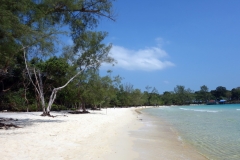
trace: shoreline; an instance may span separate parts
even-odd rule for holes
[[[144,109],[138,109],[138,112],[141,112],[142,123],[146,123],[144,125],[139,132],[136,133],[137,136],[139,136],[139,139],[135,146],[139,151],[141,159],[143,160],[147,158],[151,157],[150,159],[156,160],[160,158],[160,159],[164,159],[169,160],[167,159],[176,160],[183,160],[187,159],[192,160],[208,160],[208,158],[199,152],[192,146],[186,142],[183,141],[176,130],[168,123],[162,119],[159,118],[140,111]],[[149,148],[148,148],[150,152],[146,153],[140,151],[147,149],[143,146],[149,146]]]
[[[0,118],[8,118],[19,119],[14,123],[24,128],[13,128],[6,130],[0,130],[0,139],[1,147],[0,152],[2,159],[58,159],[62,160],[73,159],[112,160],[110,159],[118,160],[127,159],[125,160],[158,159],[168,159],[175,160],[188,159],[198,160],[205,159],[197,153],[193,148],[184,146],[179,141],[170,126],[169,126],[163,122],[159,122],[151,117],[141,112],[141,110],[146,108],[112,108],[110,109],[102,109],[102,111],[93,111],[89,114],[81,114],[79,115],[69,114],[65,112],[52,112],[53,115],[59,115],[54,118],[40,116],[41,112],[23,112],[19,113],[8,112],[0,113]]]

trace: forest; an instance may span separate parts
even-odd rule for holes
[[[194,91],[182,85],[178,85],[171,91],[166,91],[160,94],[158,90],[150,85],[145,87],[145,91],[135,88],[133,84],[127,83],[123,84],[121,75],[113,77],[110,69],[104,77],[99,74],[99,69],[102,63],[107,63],[114,64],[116,60],[109,55],[111,44],[104,44],[104,39],[108,32],[95,30],[103,18],[115,21],[115,16],[112,10],[113,0],[63,0],[59,1],[55,0],[2,0],[0,7],[0,111],[42,111],[47,115],[54,110],[76,110],[80,109],[84,112],[90,109],[100,109],[104,107],[115,107],[172,105],[202,104],[206,103],[210,100],[218,100],[225,99],[229,103],[238,103],[240,96],[240,86],[228,91],[224,86],[219,86],[214,90],[209,91],[206,85],[200,86],[199,91]],[[70,45],[63,42],[67,37],[71,39],[74,44]]]

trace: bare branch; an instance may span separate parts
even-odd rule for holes
[[[31,77],[31,76],[27,63],[26,54],[25,49],[27,48],[23,46],[22,51],[23,49],[24,57],[25,65],[29,78],[31,82],[34,86],[38,93],[39,95],[39,90],[38,90],[36,85],[34,83]]]

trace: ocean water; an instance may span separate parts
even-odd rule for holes
[[[196,148],[200,153],[204,155],[210,159],[217,160],[240,160],[240,104],[225,104],[223,105],[209,105],[187,106],[164,107],[162,108],[151,108],[142,110],[142,111],[151,115],[159,118],[159,120],[163,120],[171,124],[178,134],[180,139]]]

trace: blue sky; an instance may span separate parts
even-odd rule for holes
[[[123,83],[129,83],[140,89],[144,92],[146,85],[156,87],[160,93],[167,91],[173,91],[176,85],[182,85],[195,91],[199,91],[201,85],[205,85],[211,90],[215,89],[219,86],[224,86],[229,90],[240,86],[240,75],[239,71],[240,67],[240,0],[140,0],[119,0],[114,3],[114,10],[117,15],[115,22],[104,19],[100,22],[98,29],[109,32],[109,35],[104,42],[113,44],[111,55],[119,62],[113,67],[104,64],[100,70],[103,75],[109,68],[113,71],[112,75],[119,75],[124,78]]]

